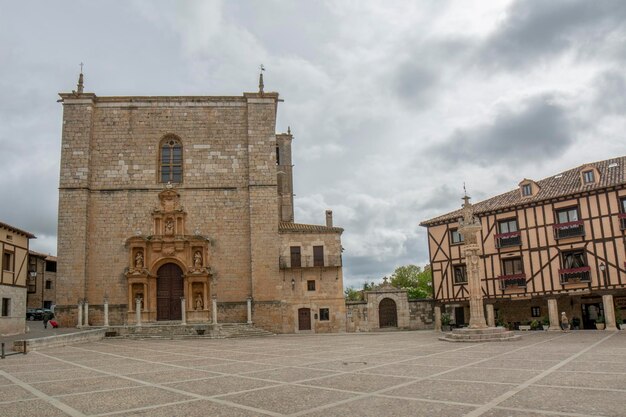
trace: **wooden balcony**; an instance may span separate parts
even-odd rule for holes
[[[526,288],[526,275],[523,273],[519,273],[521,274],[503,275],[499,276],[498,278],[500,281],[500,286],[501,290],[512,288]]]
[[[521,244],[521,232],[516,231],[513,232],[497,234],[494,236],[495,240],[496,248],[502,248],[520,246]]]
[[[577,221],[572,221],[572,222],[553,224],[554,231],[554,235],[555,239],[562,239],[581,236],[584,236],[585,233],[584,228],[584,222],[581,220]]]
[[[590,271],[591,269],[588,265],[583,267],[573,268],[559,269],[560,281],[561,285],[581,283],[591,282],[590,275]]]
[[[297,257],[287,256],[279,256],[279,269],[296,269],[303,268],[326,267],[341,267],[342,265],[341,256],[334,256],[330,255],[322,259],[311,256],[301,256]]]

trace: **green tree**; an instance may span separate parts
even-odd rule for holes
[[[349,287],[344,290],[345,300],[348,301],[361,301],[363,298],[362,292],[351,287]]]
[[[422,298],[432,298],[432,291],[431,287],[432,283],[432,276],[430,267],[422,268],[413,264],[402,266],[396,268],[390,279],[390,283],[395,287],[405,289],[407,290],[409,299]]]

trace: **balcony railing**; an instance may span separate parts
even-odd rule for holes
[[[279,265],[280,269],[293,269],[302,268],[325,267],[342,267],[341,256],[328,255],[323,259],[319,258],[315,258],[312,256],[301,256],[297,257],[287,256],[279,256]]]
[[[554,224],[553,226],[555,234],[555,239],[561,239],[580,236],[584,236],[584,222],[581,220],[577,221],[573,221],[571,222]]]
[[[497,234],[494,236],[496,243],[496,248],[501,248],[517,246],[521,246],[521,233],[518,231],[513,232]]]
[[[626,230],[626,213],[619,213],[618,216],[620,223],[620,229],[622,230]]]
[[[523,272],[522,274],[502,275],[497,278],[500,280],[500,286],[502,290],[513,287],[522,288],[526,288],[526,276]]]
[[[585,267],[571,268],[559,269],[560,281],[562,285],[581,282],[590,282],[590,266],[583,266]]]

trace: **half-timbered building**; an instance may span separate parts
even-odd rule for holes
[[[595,322],[601,317],[606,319],[607,328],[615,328],[615,314],[621,315],[626,306],[626,156],[586,164],[537,181],[525,178],[518,184],[518,188],[475,204],[474,210],[482,225],[480,244],[482,251],[480,265],[483,295],[488,309],[494,309],[495,321],[514,326],[533,320],[550,317],[550,326],[557,326],[558,314],[565,311],[574,326],[582,329],[595,328]],[[458,232],[460,209],[420,223],[428,229],[428,242],[433,275],[434,297],[439,306],[450,314],[458,326],[468,321],[468,296],[466,267],[462,253],[463,239]]]
[[[4,335],[24,333],[25,329],[27,286],[29,240],[36,237],[32,234],[5,223],[0,222],[0,254],[2,255],[0,273],[0,335]]]

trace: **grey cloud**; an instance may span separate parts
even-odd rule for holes
[[[417,210],[423,210],[425,209],[438,211],[449,208],[452,202],[460,201],[462,190],[462,184],[458,184],[458,187],[453,189],[449,184],[441,184],[434,191],[431,196],[420,201],[417,206]]]
[[[394,67],[384,74],[389,78],[389,83],[391,91],[406,104],[414,108],[425,108],[433,103],[445,90],[442,86],[456,70],[459,62],[464,62],[471,50],[472,44],[469,39],[455,38],[445,38],[424,40],[420,39],[409,40],[402,44],[401,49],[403,54],[409,53],[408,57],[398,59]]]
[[[403,250],[394,255],[386,256],[383,262],[375,257],[365,255],[359,256],[351,255],[348,249],[344,254],[343,258],[344,268],[344,286],[349,287],[360,288],[363,282],[380,281],[383,276],[391,274],[398,266],[411,264],[426,265],[429,261],[428,249],[425,230],[418,230],[417,234],[407,239],[403,244]]]
[[[527,99],[520,110],[506,109],[499,113],[492,122],[479,126],[457,130],[445,141],[427,150],[428,155],[448,163],[457,163],[461,162],[476,163],[485,166],[496,163],[503,164],[514,162],[538,162],[562,153],[573,143],[573,133],[566,109],[562,106],[553,102],[551,95],[544,95]]]
[[[58,155],[47,157],[45,155],[32,153],[29,160],[22,162],[21,172],[12,176],[3,178],[0,182],[0,189],[5,190],[4,201],[0,209],[0,220],[38,235],[56,235],[56,227],[58,200],[58,165],[50,160],[57,160]]]
[[[626,80],[622,73],[612,69],[601,74],[596,78],[594,83],[595,91],[592,101],[594,109],[601,113],[616,114],[623,115],[626,110]]]
[[[395,94],[407,104],[413,107],[423,107],[431,100],[438,82],[438,78],[433,70],[414,62],[406,62],[400,65],[393,79],[393,87]]]
[[[544,58],[570,50],[578,54],[595,54],[602,49],[598,45],[608,41],[608,35],[612,33],[624,33],[626,18],[626,3],[620,0],[598,1],[577,0],[534,1],[518,0],[512,4],[508,11],[507,16],[499,26],[478,49],[476,59],[479,66],[492,67],[503,67],[511,69],[520,69],[534,66]]]
[[[273,53],[288,55],[301,56],[313,59],[318,59],[325,54],[325,47],[333,40],[341,26],[337,16],[330,11],[326,4],[322,2],[292,2],[288,1],[250,2],[234,2],[228,1],[223,3],[225,18],[238,26],[245,28],[252,33],[265,45],[272,45]]]

